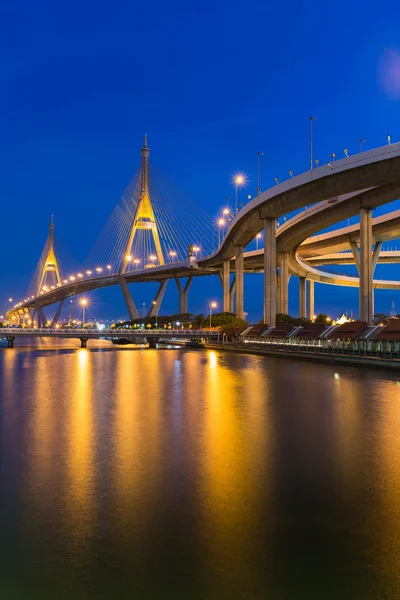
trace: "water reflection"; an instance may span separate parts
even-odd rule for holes
[[[0,484],[2,489],[0,550],[4,573],[0,579],[0,597],[13,597],[106,598],[116,597],[173,598],[327,598],[350,597],[374,598],[399,596],[400,528],[400,394],[398,382],[381,373],[206,351],[182,350],[85,350],[19,349],[0,351]],[[16,577],[22,565],[24,579]]]

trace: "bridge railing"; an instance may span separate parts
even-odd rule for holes
[[[0,337],[8,335],[16,336],[33,335],[75,336],[76,337],[90,335],[95,335],[99,337],[174,337],[182,336],[199,337],[216,337],[222,333],[218,330],[209,330],[177,329],[166,330],[162,329],[158,330],[139,330],[105,329],[101,330],[96,328],[89,328],[81,329],[73,328],[69,329],[55,328],[0,328]]]

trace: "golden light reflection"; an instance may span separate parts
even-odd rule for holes
[[[220,597],[230,597],[234,590],[222,587],[229,584],[228,579],[221,580],[221,571],[228,565],[231,572],[244,574],[254,558],[254,545],[252,540],[257,533],[260,500],[255,491],[260,486],[259,477],[265,477],[266,493],[268,497],[268,480],[262,462],[263,453],[268,452],[268,408],[268,390],[263,384],[259,388],[260,378],[253,370],[237,371],[224,365],[223,355],[215,352],[207,352],[208,366],[205,388],[207,403],[205,408],[202,471],[203,488],[201,492],[204,505],[204,527],[205,543],[209,544],[206,554],[208,570]],[[255,435],[250,423],[244,425],[243,412],[255,410],[258,416]],[[262,497],[263,511],[267,510],[266,498]],[[255,413],[250,421],[254,424],[256,417]]]
[[[116,405],[113,437],[115,448],[114,472],[115,476],[115,512],[121,543],[143,545],[143,539],[150,538],[157,525],[157,521],[155,516],[157,504],[162,493],[163,447],[164,436],[162,428],[162,396],[160,392],[159,361],[159,350],[146,350],[141,352],[129,351],[119,353],[115,381]]]
[[[90,351],[85,349],[79,349],[73,357],[75,363],[71,380],[72,391],[71,389],[67,435],[67,487],[66,492],[67,512],[72,543],[83,552],[86,550],[85,545],[90,538],[96,516],[94,458],[93,403],[93,386],[90,359]]]

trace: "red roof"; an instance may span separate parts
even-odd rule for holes
[[[375,336],[374,340],[382,340],[395,341],[400,340],[400,319],[394,319],[386,326]]]
[[[258,323],[258,324],[253,325],[251,329],[246,335],[246,337],[260,337],[264,331],[265,331],[270,327],[267,325],[262,323]]]
[[[269,338],[282,338],[292,331],[295,327],[293,324],[287,323],[280,323],[282,324],[277,324],[275,328],[268,334],[264,337]]]
[[[354,340],[367,328],[368,324],[364,321],[355,321],[351,322],[347,322],[340,326],[331,334],[330,339],[347,339]]]
[[[295,333],[295,337],[302,338],[316,338],[326,327],[327,326],[322,323],[309,323],[305,324],[301,331],[296,334]]]

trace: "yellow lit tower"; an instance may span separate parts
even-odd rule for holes
[[[165,263],[160,241],[158,230],[150,197],[149,188],[149,160],[150,150],[147,144],[147,134],[144,137],[144,145],[141,151],[142,160],[141,169],[141,192],[139,201],[136,210],[125,251],[122,263],[121,274],[125,274],[130,257],[129,257],[136,232],[140,229],[148,230],[152,233],[155,246],[158,264],[163,266]]]
[[[38,296],[40,292],[45,281],[46,275],[49,273],[55,273],[56,283],[61,285],[61,277],[57,260],[55,253],[54,246],[54,226],[53,215],[51,215],[49,226],[49,234],[47,248],[47,254],[45,258],[42,270],[40,276],[38,280],[38,284],[36,296]]]

